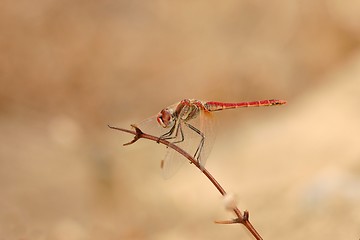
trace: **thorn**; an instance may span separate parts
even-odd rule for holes
[[[133,124],[130,126],[133,127],[135,130],[136,131],[134,139],[130,142],[123,144],[123,146],[126,146],[131,144],[135,142],[140,138],[141,138],[144,133],[135,125]],[[108,127],[112,129],[121,131],[130,133],[134,133],[133,132],[129,130],[116,127],[115,127],[108,125]]]
[[[239,223],[238,219],[236,218],[237,219],[226,220],[214,221],[214,223],[219,224],[232,224]]]
[[[136,142],[137,140],[141,138],[141,136],[143,133],[136,125],[132,124],[131,123],[131,127],[133,127],[135,129],[136,133],[136,134],[133,140],[127,143],[123,144],[123,146],[131,145],[132,144]]]
[[[136,135],[133,140],[127,143],[124,143],[123,146],[127,146],[132,144],[136,142],[139,138],[137,136]]]
[[[243,219],[242,217],[243,222],[245,222],[249,221],[249,213],[246,209],[243,214]]]
[[[249,212],[246,210],[245,210],[241,219],[239,218],[237,218],[229,220],[217,221],[213,221],[217,224],[233,224],[237,223],[244,224],[244,223],[249,221]]]
[[[142,135],[144,133],[134,124],[129,125],[134,128],[136,132],[137,137],[138,135]],[[140,136],[139,137],[140,139]]]

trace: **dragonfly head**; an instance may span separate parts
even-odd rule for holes
[[[157,116],[157,120],[160,125],[164,128],[167,128],[172,126],[174,122],[173,110],[172,109],[164,108]]]

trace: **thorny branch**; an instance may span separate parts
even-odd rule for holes
[[[195,160],[192,156],[176,145],[168,141],[155,136],[150,135],[142,132],[139,128],[134,125],[130,125],[136,130],[134,131],[131,130],[115,127],[108,125],[109,128],[120,131],[135,135],[133,140],[122,145],[126,146],[134,143],[141,138],[148,139],[165,145],[173,149],[178,152],[186,158],[204,174],[213,184],[224,197],[227,193],[223,188],[213,176]],[[249,220],[249,213],[246,209],[243,213],[236,207],[234,207],[233,210],[237,217],[235,219],[223,221],[215,221],[215,223],[224,224],[234,224],[236,223],[243,224],[254,237],[254,238],[258,240],[262,240],[262,237],[260,235],[252,225]]]

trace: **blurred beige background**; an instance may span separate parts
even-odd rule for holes
[[[242,226],[215,225],[212,221],[232,218],[233,214],[224,210],[218,191],[193,167],[187,164],[171,180],[163,181],[159,167],[165,148],[152,142],[142,140],[131,146],[122,147],[132,136],[107,129],[107,124],[126,127],[156,113],[166,106],[185,98],[220,101],[244,101],[277,98],[289,100],[287,106],[245,109],[215,113],[218,123],[218,138],[206,166],[228,191],[237,195],[239,209],[249,209],[252,223],[265,239],[360,239],[360,20],[360,3],[353,1],[325,0],[299,1],[212,1],[63,1],[57,0],[19,1],[1,0],[0,8],[0,239],[55,239],[59,240],[116,239],[253,239]]]

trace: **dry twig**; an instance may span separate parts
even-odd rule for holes
[[[123,144],[124,146],[129,145],[134,143],[141,138],[148,139],[165,145],[173,149],[182,155],[186,158],[204,174],[213,184],[224,197],[227,193],[223,188],[218,182],[205,168],[201,167],[199,163],[192,156],[176,145],[170,142],[155,136],[150,135],[142,132],[139,128],[134,125],[130,125],[136,130],[134,131],[131,130],[115,127],[108,125],[109,128],[135,135],[133,140],[127,143]],[[262,237],[260,235],[252,225],[249,220],[249,212],[245,210],[243,213],[236,207],[234,207],[233,210],[237,217],[235,219],[223,221],[215,221],[215,223],[222,224],[234,224],[236,223],[243,224],[254,237],[258,240],[262,240]]]

